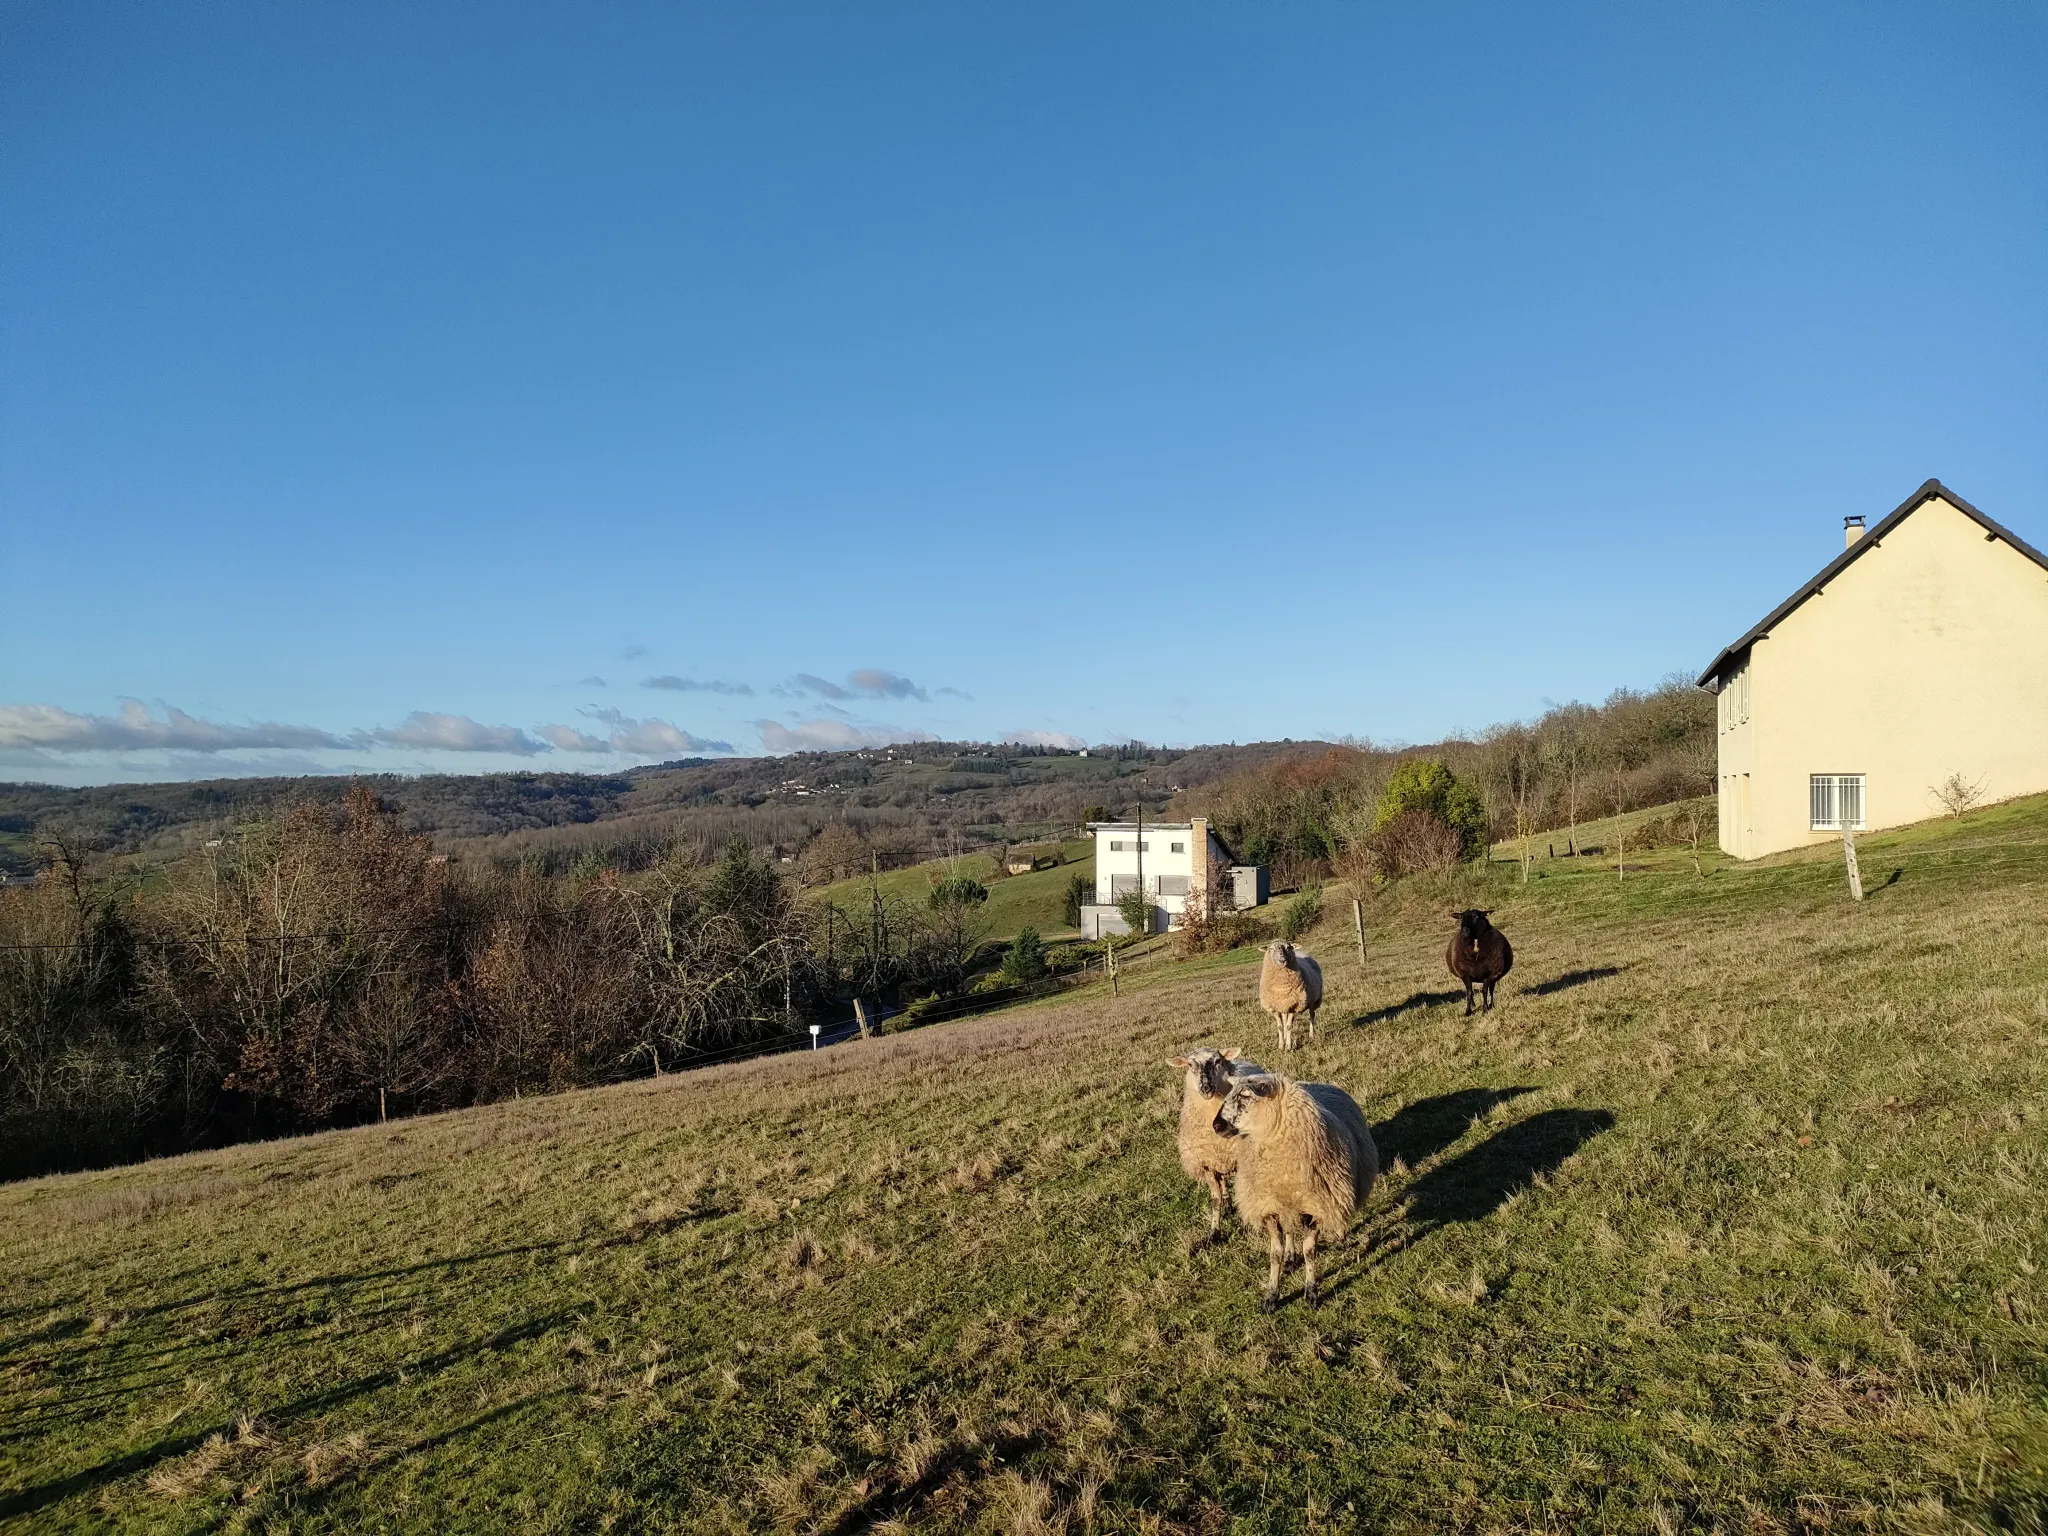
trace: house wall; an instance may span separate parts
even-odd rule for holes
[[[1748,723],[1720,733],[1723,801],[1723,848],[1743,858],[1836,839],[1837,833],[1810,830],[1809,776],[1829,772],[1865,774],[1865,823],[1873,831],[1941,814],[1931,789],[1957,771],[1982,784],[1986,801],[2048,790],[2048,573],[1938,497],[1925,503],[1750,648]]]
[[[1143,878],[1145,891],[1170,919],[1178,917],[1186,908],[1189,893],[1199,888],[1197,882],[1227,863],[1227,854],[1204,820],[1193,823],[1145,823],[1144,832]],[[1091,827],[1095,840],[1095,904],[1112,905],[1125,886],[1115,878],[1119,875],[1133,881],[1139,873],[1138,830],[1135,824],[1097,824]]]

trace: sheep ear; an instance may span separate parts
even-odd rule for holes
[[[1242,1054],[1242,1048],[1238,1046],[1228,1046],[1221,1049],[1219,1054],[1226,1060],[1238,1060]]]
[[[1262,1098],[1273,1096],[1278,1090],[1278,1083],[1272,1077],[1258,1077],[1247,1080],[1247,1086],[1254,1095]]]
[[[1192,1061],[1187,1056],[1177,1056],[1170,1058],[1170,1064],[1184,1071],[1192,1067]]]

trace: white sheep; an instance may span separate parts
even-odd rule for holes
[[[1260,974],[1259,998],[1262,1008],[1273,1017],[1281,1049],[1291,1051],[1296,1045],[1294,1022],[1297,1016],[1307,1014],[1310,1038],[1315,1039],[1316,1016],[1324,996],[1322,972],[1314,957],[1287,942],[1277,940],[1266,946]]]
[[[1330,1084],[1304,1084],[1280,1074],[1259,1074],[1238,1079],[1216,1116],[1215,1129],[1242,1137],[1235,1183],[1235,1206],[1247,1226],[1266,1234],[1270,1266],[1262,1305],[1275,1309],[1290,1238],[1298,1240],[1304,1268],[1304,1298],[1311,1307],[1317,1305],[1315,1251],[1319,1233],[1341,1238],[1379,1176],[1379,1155],[1368,1124],[1350,1095]]]
[[[1208,1232],[1194,1245],[1197,1249],[1220,1239],[1225,1197],[1225,1182],[1236,1170],[1241,1139],[1215,1130],[1215,1116],[1238,1077],[1264,1072],[1258,1064],[1242,1057],[1239,1047],[1220,1048],[1200,1047],[1170,1061],[1184,1073],[1184,1089],[1178,1136],[1180,1163],[1189,1177],[1208,1188],[1211,1204]]]

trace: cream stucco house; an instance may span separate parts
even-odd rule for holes
[[[1932,479],[1866,532],[1859,517],[1847,520],[1844,550],[1804,586],[1716,657],[1698,683],[1718,696],[1720,847],[1744,859],[1839,837],[1844,822],[1857,829],[1897,826],[1941,813],[1933,788],[1959,773],[1990,801],[2048,789],[2048,558]]]

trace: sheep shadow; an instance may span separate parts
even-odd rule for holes
[[[1456,991],[1416,992],[1400,1002],[1356,1016],[1351,1021],[1352,1027],[1362,1027],[1391,1020],[1409,1011],[1448,1003],[1463,1002],[1465,995],[1461,989]]]
[[[1408,1219],[1425,1230],[1452,1223],[1478,1221],[1498,1210],[1512,1195],[1557,1169],[1589,1141],[1613,1127],[1617,1119],[1611,1111],[1595,1109],[1551,1109],[1518,1122],[1416,1180],[1406,1194]]]
[[[1522,995],[1533,996],[1548,996],[1558,992],[1617,975],[1628,967],[1622,966],[1601,966],[1568,971],[1545,981],[1526,986],[1522,990]]]
[[[1384,1167],[1398,1158],[1412,1168],[1437,1155],[1463,1137],[1472,1125],[1496,1106],[1536,1090],[1525,1085],[1499,1089],[1474,1087],[1416,1100],[1373,1128],[1373,1137]]]

